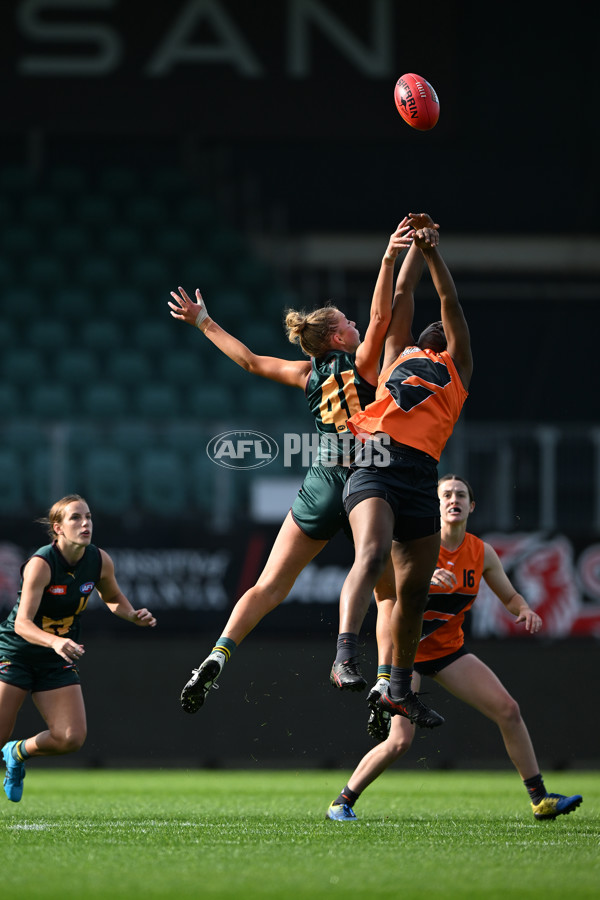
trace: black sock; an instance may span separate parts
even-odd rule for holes
[[[337,639],[337,651],[335,663],[339,663],[354,660],[358,657],[358,635],[353,633],[340,633]]]
[[[360,796],[360,794],[353,791],[346,785],[342,791],[333,803],[333,805],[343,805],[347,804],[352,808]]]
[[[401,668],[392,665],[391,669],[390,684],[390,693],[391,697],[398,699],[405,696],[411,689],[411,685],[413,668]]]
[[[547,795],[547,791],[545,787],[543,779],[540,773],[530,778],[522,780],[523,781],[532,803],[537,804]]]

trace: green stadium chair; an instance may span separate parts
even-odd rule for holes
[[[108,255],[119,259],[123,259],[127,260],[132,257],[139,255],[142,251],[144,246],[139,229],[129,226],[120,225],[108,229],[104,237],[104,244],[103,249]]]
[[[20,457],[28,457],[41,445],[47,441],[47,435],[43,426],[29,419],[19,419],[8,421],[3,429],[0,439],[0,444],[3,444],[14,452]]]
[[[28,225],[12,225],[4,228],[1,239],[0,248],[3,254],[12,259],[18,259],[24,257],[29,257],[36,254],[38,247],[38,242],[37,231]]]
[[[239,409],[247,422],[266,422],[274,420],[279,420],[287,414],[293,402],[294,391],[299,395],[300,399],[304,399],[302,392],[298,389],[257,378],[248,381],[243,390],[239,403]]]
[[[15,281],[15,271],[11,261],[3,257],[0,260],[0,286],[3,290],[10,287]]]
[[[184,460],[187,457],[193,457],[200,452],[204,452],[208,438],[205,431],[200,424],[192,421],[175,421],[170,423],[166,423],[162,433],[162,438],[163,442],[167,448],[176,451]]]
[[[95,421],[104,421],[122,418],[128,414],[129,410],[128,393],[116,385],[108,383],[91,385],[83,394],[81,400],[81,412]]]
[[[75,386],[90,385],[98,379],[100,370],[96,356],[92,351],[75,347],[70,348],[65,347],[53,356],[53,372],[54,380],[61,382],[68,386]]]
[[[126,202],[123,211],[124,219],[131,225],[146,230],[162,226],[168,221],[170,216],[174,211],[169,209],[168,204],[165,204],[160,198],[149,195],[143,194],[132,198]]]
[[[227,227],[222,227],[213,231],[208,240],[208,246],[204,247],[205,251],[221,265],[229,266],[235,264],[239,258],[245,256],[247,252],[247,245],[245,240],[239,232]]]
[[[11,321],[4,319],[0,319],[0,353],[3,354],[8,350],[14,348],[19,340],[16,328]]]
[[[109,319],[101,318],[94,320],[92,312],[92,318],[82,324],[79,330],[79,338],[82,346],[98,353],[108,354],[121,347],[125,339],[126,335],[124,330],[121,324]]]
[[[16,385],[12,384],[0,384],[0,420],[7,422],[12,417],[23,413],[21,393]]]
[[[178,390],[167,384],[145,384],[138,387],[135,399],[135,411],[144,418],[161,420],[177,418],[181,411],[181,402]]]
[[[5,165],[0,168],[0,194],[20,194],[25,193],[34,186],[35,178],[32,170],[22,165]]]
[[[174,277],[173,270],[164,260],[154,256],[133,258],[127,267],[126,281],[133,287],[143,291],[152,291],[154,295],[168,294],[173,287],[173,281]]]
[[[43,357],[40,352],[32,348],[23,347],[9,350],[5,353],[0,361],[4,381],[20,385],[24,387],[29,387],[43,381],[47,376],[46,366]]]
[[[165,166],[154,169],[149,178],[149,192],[153,194],[157,194],[165,197],[170,204],[174,197],[189,194],[191,185],[189,176],[180,169]]]
[[[195,353],[192,349],[178,349],[162,357],[160,367],[160,373],[165,382],[177,387],[184,392],[201,382],[208,373],[198,346]]]
[[[144,317],[154,312],[158,307],[154,297],[150,296],[146,297],[145,292],[134,288],[122,287],[113,287],[107,292],[102,305],[103,314],[108,318],[121,321],[129,327],[138,322]]]
[[[84,257],[80,262],[71,278],[87,289],[95,291],[103,291],[116,285],[121,278],[118,266],[114,259],[109,256],[96,255]]]
[[[133,343],[137,349],[150,354],[155,358],[162,353],[169,352],[174,348],[176,339],[176,322],[166,312],[163,319],[147,319],[136,326],[131,335]],[[191,326],[184,326],[191,331]],[[181,324],[180,328],[185,327]]]
[[[201,197],[188,197],[178,205],[177,212],[178,220],[184,225],[193,229],[195,235],[205,232],[216,227],[215,214],[211,203],[207,200]]]
[[[62,420],[69,419],[75,412],[75,404],[71,390],[66,385],[47,383],[32,387],[29,393],[29,412],[37,418],[45,420]]]
[[[87,194],[77,198],[72,208],[72,221],[76,224],[88,226],[98,229],[110,228],[118,219],[117,213],[114,201],[110,198],[106,196],[95,194]]]
[[[133,473],[134,463],[121,451],[116,449],[100,448],[92,448],[87,455],[81,471],[82,492],[88,501],[93,512],[111,515],[122,515],[132,508],[134,482]]]
[[[118,450],[130,456],[137,456],[141,451],[153,446],[156,440],[155,430],[148,422],[137,419],[131,419],[115,424],[106,440]]]
[[[71,197],[79,194],[83,194],[86,189],[86,175],[83,170],[75,166],[62,165],[51,169],[47,175],[46,180],[48,186],[52,193]]]
[[[205,298],[209,309],[210,305],[209,299],[229,276],[226,271],[222,272],[220,268],[209,258],[203,258],[199,255],[182,265],[178,283],[184,287],[191,298],[195,298],[195,291],[198,287]]]
[[[92,292],[82,287],[69,287],[60,287],[55,293],[52,304],[57,316],[65,322],[73,322],[78,323],[94,319],[97,315],[97,307]]]
[[[29,284],[43,291],[47,291],[71,280],[72,274],[62,260],[56,256],[41,255],[32,258],[24,269],[23,274],[23,280]]]
[[[0,196],[0,225],[5,228],[18,224],[16,221],[16,212],[13,203],[5,196]]]
[[[157,229],[153,242],[155,248],[158,254],[168,259],[189,259],[192,254],[198,251],[197,243],[188,229],[182,226],[167,226]]]
[[[187,479],[184,467],[178,454],[169,450],[149,450],[142,453],[139,462],[139,491],[142,508],[153,515],[166,517],[176,515],[188,506],[188,492]]]
[[[22,512],[24,501],[24,466],[18,455],[12,449],[0,448],[0,507],[3,515]]]
[[[111,380],[117,384],[136,390],[152,377],[152,368],[149,356],[140,351],[126,348],[112,352],[106,359],[106,373]]]
[[[55,254],[69,261],[74,259],[78,260],[89,252],[92,242],[89,234],[86,229],[79,225],[65,224],[49,232],[48,237],[51,246]]]
[[[211,423],[227,421],[236,415],[239,419],[243,412],[238,401],[234,401],[233,391],[223,385],[217,383],[196,386],[188,392],[185,402],[188,414],[195,416],[200,423]]]
[[[0,294],[0,319],[7,319],[14,323],[23,323],[27,325],[41,316],[44,311],[41,292],[31,287],[20,286],[18,287],[10,286]]]
[[[217,322],[225,321],[231,324],[245,322],[249,320],[251,313],[254,309],[254,305],[248,293],[241,290],[224,287],[219,287],[211,295],[203,293],[210,315],[214,317]]]
[[[46,357],[53,359],[57,355],[69,349],[71,338],[71,331],[69,325],[59,318],[38,318],[27,326],[25,334],[28,345],[38,351],[44,353]]]
[[[51,194],[47,195],[39,193],[35,193],[25,199],[22,204],[21,209],[21,216],[24,223],[44,229],[51,229],[57,227],[64,221],[66,214],[66,207],[59,197]]]
[[[98,189],[101,194],[108,194],[120,198],[124,197],[126,198],[141,190],[141,179],[138,170],[133,167],[123,166],[109,166],[100,172],[98,179]]]

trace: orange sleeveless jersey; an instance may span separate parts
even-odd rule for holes
[[[384,432],[397,442],[416,448],[438,460],[458,418],[468,393],[464,387],[453,362],[447,351],[440,353],[407,346],[390,367],[380,374],[375,400],[364,409],[351,417],[347,424],[351,431],[364,441],[366,433]]]
[[[484,544],[481,539],[467,532],[463,541],[457,550],[451,552],[441,547],[437,567],[448,569],[454,573],[457,583],[451,590],[444,586],[431,585],[427,607],[424,614],[422,635],[414,662],[423,662],[452,653],[464,645],[463,625],[465,612],[471,607],[477,595],[483,573],[484,557]]]

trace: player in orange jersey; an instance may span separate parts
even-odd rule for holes
[[[349,530],[342,497],[356,441],[346,427],[349,417],[374,399],[383,343],[391,320],[395,262],[400,251],[412,247],[413,226],[406,216],[391,236],[382,260],[371,304],[369,324],[362,342],[354,323],[332,305],[305,314],[288,310],[285,323],[290,341],[300,344],[307,360],[289,360],[257,355],[209,317],[200,292],[196,292],[195,304],[181,287],[169,304],[173,317],[197,327],[225,354],[247,371],[304,391],[320,437],[318,459],[306,474],[302,487],[281,527],[265,566],[257,582],[237,601],[220,638],[183,688],[180,701],[185,712],[195,713],[201,706],[232,652],[266,614],[283,602],[301,572],[340,530]],[[375,587],[376,597],[395,596],[393,570],[390,564],[381,573]],[[405,259],[398,276],[397,290],[401,290]]]
[[[510,582],[493,547],[466,531],[467,520],[475,505],[471,486],[457,475],[446,475],[440,479],[438,490],[442,525],[439,560],[432,578],[428,604],[424,617],[423,630],[415,661],[414,688],[418,690],[423,675],[430,676],[455,696],[477,709],[498,725],[508,754],[527,788],[535,819],[553,819],[574,809],[583,801],[580,795],[568,797],[546,792],[530,737],[517,704],[488,666],[464,647],[463,615],[475,602],[482,577],[507,609],[533,635],[542,628],[542,620]],[[389,736],[363,757],[345,787],[328,809],[327,818],[339,821],[356,820],[353,807],[361,793],[398,758],[408,751],[415,736],[415,726],[406,717],[396,716],[391,722]],[[377,614],[383,618],[390,615],[391,609],[382,607]],[[390,646],[381,648],[384,657],[392,651]]]
[[[397,599],[391,618],[393,653],[389,693],[380,699],[391,715],[400,714],[427,728],[443,724],[443,718],[426,706],[411,688],[412,667],[421,632],[423,613],[440,546],[439,502],[437,496],[437,463],[465,401],[473,367],[469,332],[451,275],[439,251],[437,227],[426,213],[410,218],[417,230],[405,263],[412,262],[404,282],[404,292],[395,299],[375,401],[349,419],[349,429],[364,441],[365,454],[374,458],[374,463],[355,468],[343,492],[355,546],[355,560],[341,592],[338,645],[330,679],[343,689],[360,690],[366,685],[359,668],[357,650],[358,634],[371,598],[374,584],[391,553],[395,571]],[[441,320],[426,327],[415,344],[412,334],[414,294],[425,260],[441,302]],[[378,466],[375,449],[383,444],[389,452],[389,464]]]

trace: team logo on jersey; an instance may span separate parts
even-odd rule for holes
[[[279,453],[279,448],[275,440],[266,434],[254,431],[229,431],[213,437],[209,442],[206,449],[207,455],[219,466],[231,469],[255,469],[266,466],[275,460]]]
[[[93,590],[95,583],[93,582],[86,582],[79,587],[79,591],[83,594],[87,594],[91,592]]]
[[[66,595],[67,591],[67,585],[50,585],[47,589],[47,593],[55,595]]]

